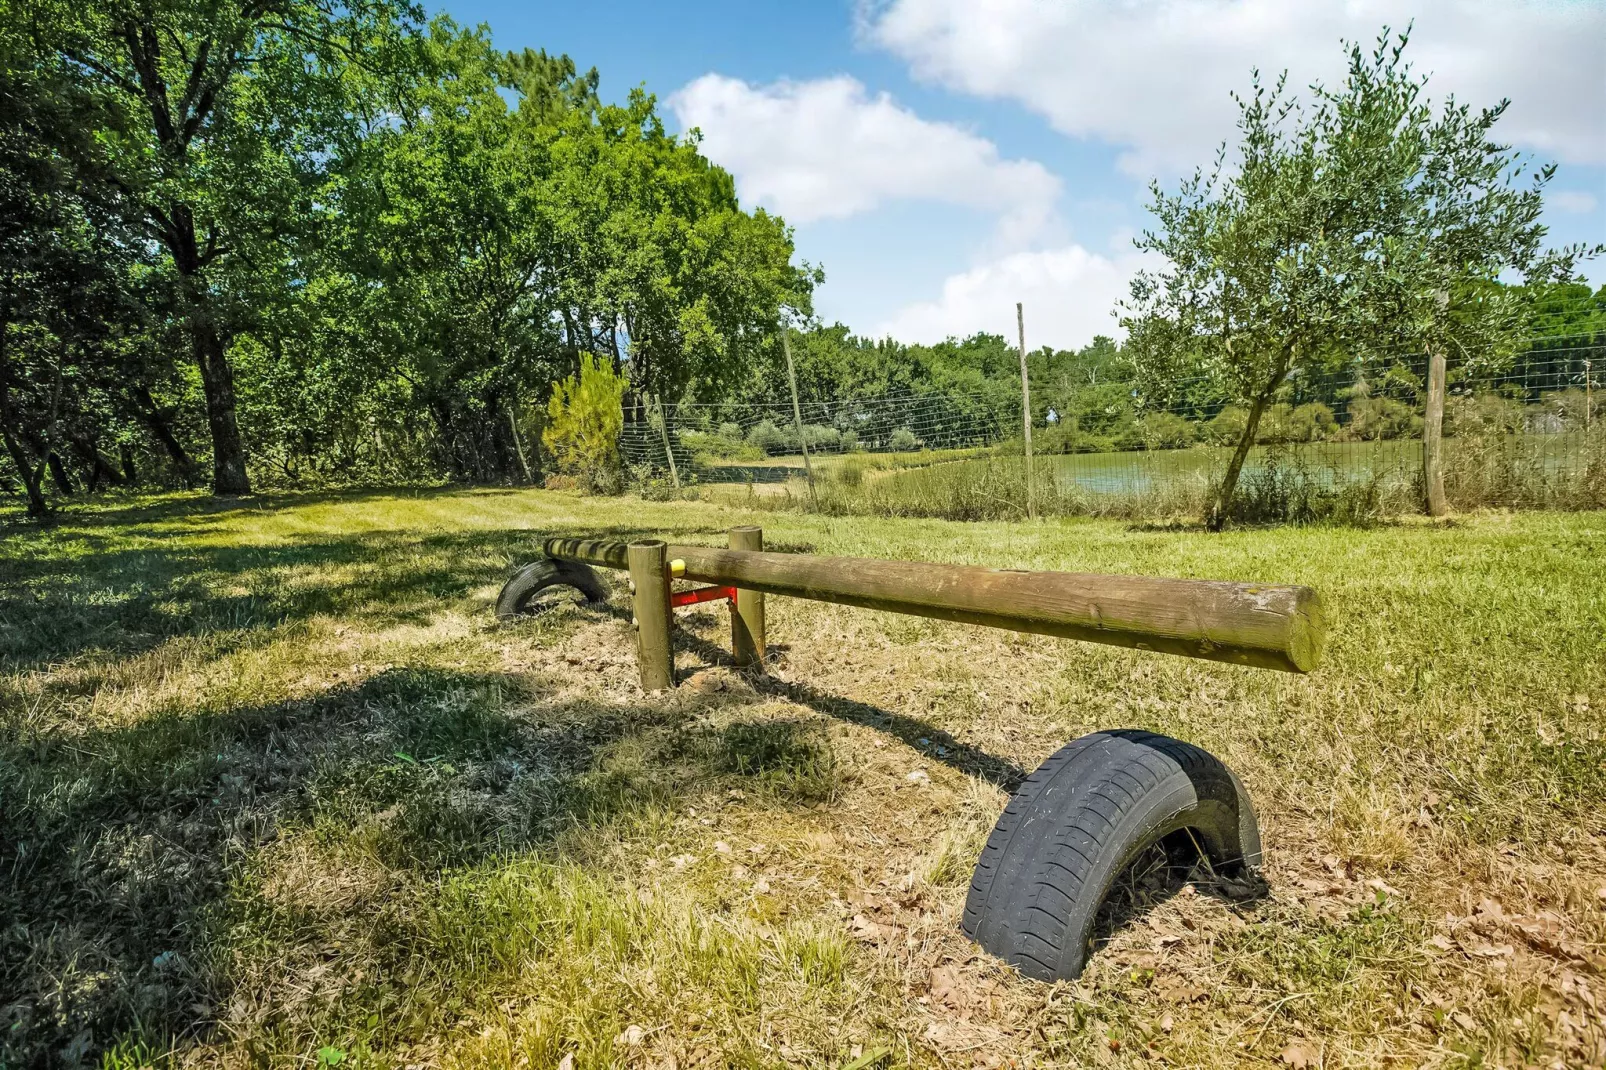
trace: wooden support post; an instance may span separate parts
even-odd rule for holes
[[[794,366],[789,344],[789,330],[783,326],[782,331],[782,343],[788,372],[794,411],[795,424],[803,457],[807,480],[810,492],[811,502],[818,504],[813,473],[801,416],[799,397]]]
[[[1584,363],[1585,375],[1585,414],[1584,427],[1586,438],[1591,428],[1593,403],[1592,398],[1592,362],[1586,359]]]
[[[662,441],[674,487],[678,491],[681,487],[676,464],[671,447],[667,429],[667,414],[660,398],[655,398],[658,411]]]
[[[739,666],[762,666],[766,648],[765,613],[765,596],[763,592],[737,588],[737,594],[731,610],[732,646],[735,664]],[[757,526],[740,526],[731,528],[728,533],[728,545],[731,550],[763,551],[762,529]]]
[[[1434,517],[1444,516],[1448,510],[1443,480],[1442,459],[1442,436],[1447,374],[1446,359],[1442,352],[1436,349],[1429,352],[1426,399],[1423,434],[1423,474],[1427,514]]]
[[[673,654],[670,639],[671,625],[670,590],[667,545],[659,539],[628,544],[627,557],[631,585],[639,672],[642,687],[649,692],[674,687]]]
[[[1023,306],[1018,301],[1017,310],[1021,386],[1023,401],[1023,413],[1025,484],[1027,514],[1029,519],[1036,520],[1036,515],[1033,476],[1033,458],[1031,429],[1031,410],[1027,353],[1024,330]]]

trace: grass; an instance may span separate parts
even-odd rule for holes
[[[977,524],[746,512],[710,504],[487,490],[289,496],[230,505],[177,495],[71,512],[52,528],[0,527],[0,1065],[531,1066],[823,1066],[1123,1065],[1584,1066],[1606,1060],[1606,583],[1606,514],[1470,514],[1453,523],[1231,531],[1220,536],[1096,520]],[[741,676],[718,661],[728,642],[723,609],[687,611],[678,645],[686,685],[660,696],[636,689],[623,592],[605,610],[564,603],[514,626],[495,626],[489,609],[502,579],[550,533],[655,534],[718,543],[727,525],[758,521],[773,548],[1000,565],[1310,583],[1324,592],[1333,633],[1325,667],[1305,678],[777,598],[768,614],[777,657],[767,677]],[[1100,727],[1148,727],[1207,746],[1240,772],[1261,811],[1270,894],[1241,903],[1209,884],[1131,880],[1132,910],[1076,984],[1031,983],[978,953],[956,930],[971,860],[1014,783],[1067,740]]]
[[[1234,516],[1252,522],[1368,521],[1421,510],[1420,442],[1393,440],[1258,446],[1251,451],[1235,496]],[[791,469],[777,470],[787,477],[753,498],[752,505],[774,509],[807,508],[839,515],[987,520],[1018,519],[1026,515],[1025,470],[1015,442],[1014,453],[975,451],[964,457],[934,457],[925,465],[895,464],[872,470],[853,456],[832,466],[820,465],[814,496]],[[1039,514],[1149,520],[1204,515],[1232,450],[1225,448],[1198,446],[1180,449],[1037,456],[1032,484]],[[1606,437],[1575,432],[1543,435],[1464,435],[1446,439],[1445,481],[1448,498],[1456,508],[1502,507],[1590,509],[1606,507]]]

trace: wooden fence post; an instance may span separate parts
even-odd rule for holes
[[[789,331],[783,326],[782,331],[782,343],[788,372],[794,411],[795,424],[803,457],[807,480],[810,491],[811,502],[817,505],[817,493],[800,410],[800,404],[794,366],[789,344]]]
[[[1021,386],[1023,401],[1023,418],[1025,473],[1027,513],[1029,519],[1036,520],[1036,514],[1033,478],[1033,458],[1031,429],[1031,409],[1026,345],[1024,331],[1023,305],[1017,302],[1017,311]]]
[[[671,447],[667,429],[667,414],[660,398],[655,398],[659,417],[662,442],[665,452],[674,487],[678,491],[681,487],[676,464]]]
[[[766,648],[765,611],[765,593],[739,588],[731,609],[732,647],[735,664],[739,666],[762,666]],[[728,531],[728,545],[731,550],[763,551],[762,529],[757,526],[737,526]]]
[[[1446,358],[1442,352],[1436,349],[1429,352],[1426,399],[1423,434],[1423,472],[1427,514],[1434,517],[1444,516],[1448,511],[1443,479],[1442,460],[1442,432],[1445,403],[1447,372]]]
[[[666,544],[661,539],[630,543],[627,548],[627,559],[631,586],[639,672],[642,687],[649,692],[674,687],[673,653],[670,638],[671,627],[670,584]]]

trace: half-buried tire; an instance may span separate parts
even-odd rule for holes
[[[966,934],[987,950],[1038,980],[1072,979],[1081,973],[1090,952],[1096,916],[1120,875],[1146,849],[1188,829],[1217,872],[1230,875],[1259,867],[1261,851],[1257,822],[1249,799],[1237,777],[1213,755],[1182,741],[1147,732],[1119,730],[1094,733],[1072,742],[1044,762],[1021,786],[998,821],[975,869],[961,924]]]
[[[554,586],[568,586],[582,594],[587,602],[595,603],[607,600],[607,592],[598,576],[591,567],[582,563],[543,558],[519,569],[504,586],[498,598],[495,612],[499,621],[511,620],[532,610],[532,603],[539,593]]]

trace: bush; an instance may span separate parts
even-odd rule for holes
[[[806,441],[810,449],[829,450],[833,451],[840,448],[841,435],[835,428],[821,425],[804,425],[804,432]]]
[[[1237,444],[1242,437],[1248,421],[1248,411],[1239,405],[1227,405],[1213,418],[1205,423],[1202,428],[1202,437],[1208,444],[1216,446],[1232,446]]]
[[[785,452],[792,447],[792,437],[780,429],[773,420],[765,419],[754,426],[747,434],[748,443],[758,448],[768,455]]]
[[[888,441],[888,445],[891,450],[899,452],[913,451],[919,448],[919,441],[912,431],[905,427],[901,427],[893,431]]]
[[[844,452],[852,452],[862,448],[858,434],[851,430],[841,431],[839,439],[840,449]]]
[[[622,487],[619,458],[619,439],[623,424],[621,400],[627,383],[606,361],[591,354],[581,354],[579,374],[555,383],[548,407],[548,421],[541,438],[553,456],[559,472],[574,478],[581,490],[590,493],[617,493]]]
[[[1145,415],[1141,422],[1141,436],[1145,448],[1150,450],[1182,448],[1193,444],[1196,432],[1193,424],[1182,417],[1169,412],[1153,412]]]
[[[1411,405],[1388,397],[1358,397],[1351,400],[1348,406],[1349,421],[1345,431],[1346,437],[1358,440],[1376,440],[1415,437],[1420,434],[1423,421]]]

